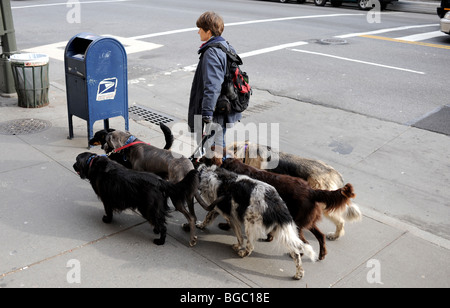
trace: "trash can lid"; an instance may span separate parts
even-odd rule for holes
[[[10,59],[12,63],[20,64],[26,66],[42,66],[48,64],[49,60],[49,56],[45,54],[31,53],[24,53],[22,54],[17,54],[11,55]]]

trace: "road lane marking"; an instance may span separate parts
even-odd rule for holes
[[[440,31],[432,31],[434,32],[429,32],[412,35],[400,37],[395,38],[399,40],[410,41],[420,41],[434,38],[439,37],[446,37],[449,35]]]
[[[355,13],[352,14],[348,13],[344,13],[342,14],[327,14],[317,15],[297,16],[277,18],[276,18],[257,20],[238,22],[225,24],[225,26],[230,26],[243,25],[259,23],[272,22],[284,21],[293,20],[303,19],[322,18],[334,17],[353,16],[364,16],[367,14]]]
[[[426,74],[423,72],[408,69],[397,67],[385,65],[377,63],[370,62],[353,59],[341,57],[333,55],[315,52],[303,50],[295,49],[290,49],[297,52],[298,52],[316,55],[333,58],[346,61],[358,63],[363,64],[380,67],[396,70],[412,73],[424,75]]]
[[[261,49],[248,52],[240,54],[240,58],[245,58],[249,57],[263,54],[281,50],[284,49],[296,47],[305,45],[309,44],[306,42],[301,41],[297,42],[289,43]],[[197,68],[197,64],[198,63],[183,67],[183,70],[186,71],[194,72]]]
[[[285,44],[275,46],[261,49],[248,52],[240,54],[240,58],[244,58],[262,54],[276,51],[288,48],[296,47],[309,44],[306,42],[301,41],[297,42]]]
[[[368,38],[373,39],[395,42],[407,44],[424,46],[450,50],[450,45],[444,45],[428,43],[415,41],[411,41],[398,39],[385,37],[369,35],[361,35],[360,37]]]
[[[334,17],[353,16],[365,16],[365,14],[358,13],[354,14],[346,14],[329,14],[317,15],[297,16],[277,18],[256,20],[244,21],[240,22],[228,23],[225,24],[225,27],[237,26],[244,25],[262,23],[284,21],[303,19],[322,18]],[[141,35],[132,37],[134,39],[142,39],[168,35],[181,33],[194,31],[198,31],[198,27],[192,27],[188,28],[174,30],[166,31],[155,33]]]
[[[168,35],[181,33],[194,31],[198,31],[198,28],[196,27],[194,28],[189,28],[174,30],[161,32],[150,34],[143,35],[137,36],[132,37],[132,39],[138,40],[142,39],[151,38],[155,37]]]
[[[428,27],[436,27],[440,25],[438,24],[428,24],[424,25],[406,26],[405,26],[393,28],[389,28],[372,31],[367,32],[353,33],[342,35],[336,36],[334,37],[341,38],[345,38],[356,37],[365,35],[369,35],[378,34],[396,31],[401,31],[411,29],[423,28]]]
[[[10,8],[13,9],[19,9],[34,8],[43,7],[58,6],[62,6],[62,5],[66,6],[71,3],[67,1],[66,2],[47,4],[28,5],[26,6],[15,6]],[[107,0],[105,1],[93,1],[79,2],[79,4],[90,4],[103,3],[122,2],[126,2],[131,0]]]

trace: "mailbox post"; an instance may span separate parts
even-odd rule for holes
[[[127,54],[123,46],[117,39],[99,36],[89,33],[80,33],[72,38],[68,43],[65,50],[65,70],[69,128],[69,139],[73,139],[73,123],[72,116],[76,116],[87,121],[88,129],[88,141],[93,137],[93,126],[96,121],[103,120],[105,129],[109,129],[109,118],[121,116],[125,119],[125,130],[129,130],[128,104]]]

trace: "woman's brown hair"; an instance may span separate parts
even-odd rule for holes
[[[198,19],[196,23],[197,27],[202,29],[206,32],[210,29],[213,36],[221,36],[224,30],[224,22],[221,16],[212,11],[208,11],[208,12],[203,13]]]

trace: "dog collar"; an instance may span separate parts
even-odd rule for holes
[[[88,158],[87,163],[89,166],[90,169],[92,165],[92,164],[94,160],[94,158],[101,156],[103,157],[107,157],[107,155],[100,155],[94,154],[92,155]]]
[[[127,140],[124,145],[127,145],[134,142],[134,140],[135,142],[137,138],[135,136],[131,135]]]
[[[97,155],[95,154],[93,155],[92,155],[88,158],[87,163],[90,169],[90,166],[91,168],[93,162],[93,158],[97,157]]]

